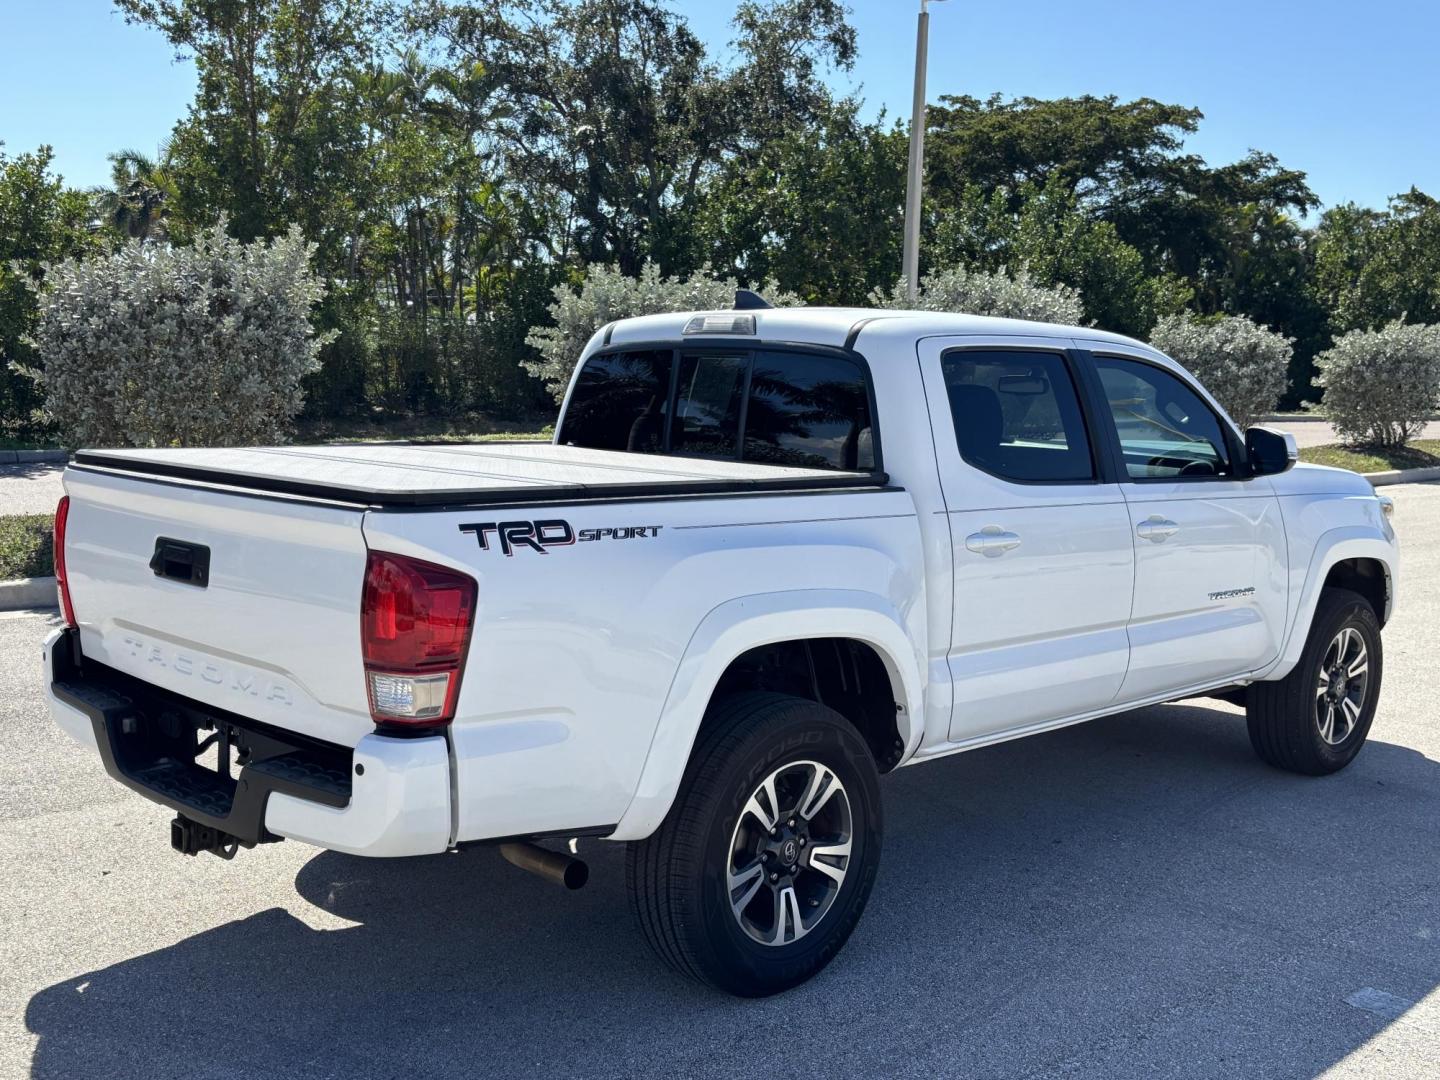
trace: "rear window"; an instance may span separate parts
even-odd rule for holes
[[[738,350],[714,348],[620,352],[590,357],[575,383],[561,428],[560,442],[583,447],[744,461],[817,469],[872,471],[878,467],[867,377],[860,364],[843,356],[784,350]]]
[[[749,353],[734,354],[704,352],[681,354],[670,450],[672,454],[719,459],[735,459],[738,447],[741,409],[750,364]]]
[[[668,350],[613,353],[591,357],[586,363],[572,391],[559,436],[560,443],[598,449],[656,453],[664,450],[666,420],[671,387],[672,352]]]
[[[779,352],[758,354],[755,358],[745,423],[744,460],[791,466],[866,472],[875,468],[873,436],[867,387],[860,366],[844,358]]]

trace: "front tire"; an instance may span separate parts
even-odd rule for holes
[[[675,803],[657,832],[628,846],[626,868],[632,906],[646,940],[659,957],[681,973],[741,997],[766,996],[793,987],[815,975],[837,954],[858,922],[873,885],[881,848],[882,824],[877,769],[866,743],[843,716],[811,701],[772,693],[745,693],[715,702],[705,720]]]
[[[1281,681],[1256,683],[1249,688],[1247,719],[1251,743],[1258,756],[1274,767],[1306,775],[1326,775],[1345,767],[1359,753],[1373,721],[1381,686],[1383,656],[1380,629],[1375,612],[1363,597],[1347,589],[1329,588],[1322,592],[1302,656],[1294,669]]]

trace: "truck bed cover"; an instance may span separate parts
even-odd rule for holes
[[[885,473],[848,472],[598,450],[539,443],[462,445],[361,445],[296,447],[81,450],[74,456],[75,467],[377,507],[408,507],[586,501],[600,499],[758,493],[818,489],[874,488],[887,484]]]

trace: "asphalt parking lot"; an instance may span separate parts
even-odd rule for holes
[[[597,842],[581,845],[593,869],[591,886],[571,895],[511,868],[488,849],[410,861],[373,862],[286,843],[243,852],[231,863],[169,851],[168,812],[124,791],[47,720],[40,694],[40,645],[53,617],[21,614],[0,619],[0,1077],[788,1076],[1185,1077],[1440,1076],[1440,666],[1440,485],[1393,488],[1405,552],[1400,610],[1386,631],[1385,691],[1369,744],[1349,771],[1317,781],[1270,771],[1252,757],[1239,711],[1210,700],[1153,708],[907,770],[886,780],[887,850],[871,906],[849,946],[823,976],[790,994],[755,1003],[720,997],[674,977],[650,959],[624,905],[622,850]]]

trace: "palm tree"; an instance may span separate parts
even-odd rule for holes
[[[105,223],[133,240],[164,239],[166,235],[167,202],[171,201],[175,191],[173,179],[163,164],[136,150],[126,149],[107,156],[111,166],[111,186],[93,189],[101,219]],[[161,159],[167,156],[162,146]]]

